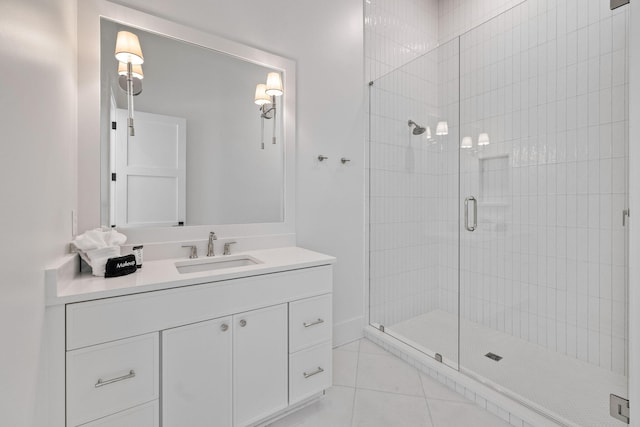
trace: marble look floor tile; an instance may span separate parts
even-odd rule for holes
[[[434,427],[509,427],[510,424],[480,408],[471,403],[463,403],[432,399],[427,399]]]
[[[425,399],[422,397],[401,395],[390,393],[358,389],[356,392],[352,427],[433,427]]]
[[[345,351],[354,352],[359,352],[360,348],[360,344],[361,340],[357,340],[337,347],[336,346],[335,350]]]
[[[360,353],[389,355],[387,354],[391,354],[381,347],[376,344],[365,338],[365,339],[360,340],[360,345],[359,349]]]
[[[359,354],[356,387],[373,390],[410,395],[424,396],[419,374],[417,370],[400,359],[394,356],[387,354],[367,354],[362,352]]]
[[[305,407],[294,413],[269,425],[271,427],[350,427],[352,420],[354,397],[355,389],[347,387],[333,386],[327,390],[326,395],[318,401],[310,405]]]
[[[333,384],[336,385],[354,387],[356,386],[356,378],[358,358],[358,352],[343,351],[335,349],[337,350],[333,350]]]
[[[431,377],[421,373],[420,376],[422,382],[422,386],[424,391],[424,395],[428,398],[467,403],[472,403],[462,395],[451,389],[437,380]]]

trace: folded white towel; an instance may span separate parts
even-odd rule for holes
[[[84,251],[106,247],[123,245],[126,241],[126,236],[112,229],[103,230],[99,228],[98,229],[90,230],[76,237],[71,243],[78,249]]]
[[[72,247],[78,252],[82,259],[91,266],[93,275],[104,278],[106,262],[110,258],[121,256],[120,246],[126,242],[126,236],[112,229],[103,230],[99,229],[90,230],[76,237],[71,243]]]
[[[91,262],[92,271],[93,275],[100,277],[104,277],[106,264],[109,258],[119,257],[121,254],[120,246],[113,246],[109,247],[91,250],[86,253],[89,258]]]

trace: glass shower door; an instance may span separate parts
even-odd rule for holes
[[[458,368],[458,207],[459,71],[459,40],[455,39],[370,83],[369,176],[369,240],[370,324],[453,368]]]
[[[622,220],[627,198],[626,179],[627,133],[626,94],[628,77],[625,70],[627,11],[608,12],[604,1],[593,20],[575,28],[560,20],[570,18],[545,7],[531,7],[529,0],[460,37],[461,94],[460,183],[460,371],[565,424],[597,427],[622,425],[609,414],[610,393],[627,398],[626,261],[626,229]]]

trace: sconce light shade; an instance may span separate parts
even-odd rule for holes
[[[472,148],[473,142],[472,138],[468,136],[465,136],[462,140],[461,144],[461,148],[465,149]]]
[[[142,80],[144,77],[144,75],[141,64],[134,64],[136,65],[132,65],[132,77]],[[127,74],[127,63],[121,62],[119,62],[118,67],[118,74],[122,76],[126,76]]]
[[[117,34],[115,57],[118,61],[126,63],[131,62],[133,65],[142,64],[144,60],[138,36],[128,31],[119,31]]]
[[[432,138],[432,134],[431,130],[429,126],[427,126],[426,129],[426,138],[429,140],[433,139]]]
[[[283,85],[280,73],[278,72],[270,72],[267,76],[266,90],[266,94],[272,96],[281,96],[283,93]]]
[[[445,121],[439,121],[436,128],[436,135],[441,136],[448,135],[448,123]]]
[[[257,84],[256,86],[255,97],[255,104],[261,106],[263,105],[272,103],[272,101],[270,96],[266,94],[266,85],[264,84]]]
[[[489,145],[490,141],[489,136],[487,133],[481,133],[478,138],[478,145],[480,146],[484,146]]]

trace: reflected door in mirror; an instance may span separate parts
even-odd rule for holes
[[[115,222],[110,225],[119,227],[140,226],[162,226],[183,224],[185,220],[186,182],[186,120],[182,118],[140,112],[136,112],[136,136],[129,136],[127,132],[127,111],[119,108],[116,112],[116,130],[113,134],[116,142],[110,145],[114,151],[111,156],[115,164],[115,178],[114,193],[111,198],[115,205]]]

